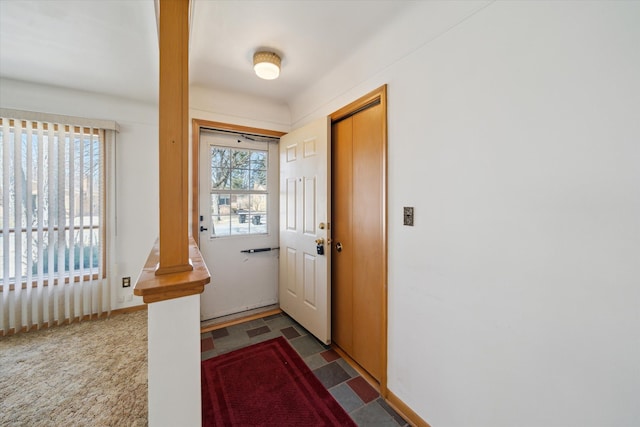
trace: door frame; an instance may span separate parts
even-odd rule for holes
[[[191,233],[194,240],[199,245],[199,216],[200,212],[199,207],[200,177],[199,179],[200,165],[199,161],[200,141],[200,134],[203,129],[214,130],[220,130],[262,136],[276,137],[279,138],[287,133],[271,130],[244,126],[226,123],[193,118],[192,121],[192,150],[191,154],[192,176],[192,191],[191,195],[192,201]]]
[[[387,379],[387,345],[388,339],[387,335],[388,329],[387,322],[388,304],[387,299],[388,277],[387,210],[388,201],[387,190],[388,173],[387,168],[387,153],[388,149],[387,134],[387,85],[384,84],[354,101],[336,111],[330,115],[332,129],[334,123],[365,109],[375,103],[379,102],[383,110],[382,121],[382,172],[383,178],[380,184],[382,187],[382,204],[381,208],[382,228],[382,242],[383,264],[382,266],[384,282],[382,288],[381,308],[382,316],[381,326],[382,330],[381,349],[380,347],[382,368],[380,381],[379,385],[380,389],[380,393],[384,398],[388,398]]]

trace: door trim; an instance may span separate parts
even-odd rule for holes
[[[382,172],[383,176],[382,189],[382,210],[381,214],[382,220],[382,229],[383,273],[384,281],[382,289],[382,329],[381,350],[382,368],[380,382],[380,393],[384,398],[388,398],[387,379],[387,344],[388,340],[387,335],[387,322],[388,304],[387,299],[388,277],[387,221],[387,183],[388,179],[387,162],[387,85],[385,84],[334,112],[330,116],[332,127],[333,124],[358,112],[371,105],[379,103],[383,107],[382,128]]]
[[[216,130],[222,130],[261,136],[280,137],[286,134],[285,132],[250,127],[226,123],[193,118],[192,121],[192,151],[191,155],[192,175],[192,191],[191,195],[192,199],[192,216],[191,233],[194,240],[199,246],[199,198],[200,184],[199,175],[200,169],[199,160],[200,134],[203,129]]]

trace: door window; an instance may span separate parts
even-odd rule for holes
[[[211,237],[236,236],[254,234],[268,234],[268,198],[269,190],[267,182],[268,172],[268,150],[238,149],[223,146],[209,145],[210,161],[210,189]]]

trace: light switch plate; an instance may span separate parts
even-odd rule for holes
[[[409,226],[413,226],[414,224],[414,208],[412,207],[404,207],[404,225]]]

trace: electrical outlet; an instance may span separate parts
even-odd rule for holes
[[[127,288],[131,286],[131,281],[130,277],[123,277],[122,280],[122,286],[123,288]]]
[[[412,207],[404,207],[404,225],[409,226],[413,226],[414,224],[414,208]]]

